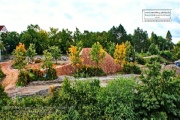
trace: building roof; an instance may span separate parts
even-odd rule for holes
[[[0,25],[0,30],[1,32],[4,27],[5,27],[6,33],[8,32],[5,26],[6,25]]]
[[[0,25],[0,32],[1,30],[4,26],[5,25]]]
[[[106,52],[105,55],[104,60],[103,60],[101,65],[100,66],[102,69],[106,74],[115,73],[119,70],[121,69],[120,65],[119,65],[115,63],[113,58]],[[91,62],[90,55],[90,51],[93,49],[91,48],[83,48],[81,52],[80,53],[81,57],[84,59],[83,64],[88,65],[95,66],[95,64],[92,60]]]

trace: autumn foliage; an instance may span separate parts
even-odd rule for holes
[[[69,49],[69,54],[68,55],[71,61],[71,63],[74,67],[75,72],[76,70],[77,69],[82,65],[83,60],[80,56],[80,54],[79,54],[81,49],[75,46],[71,46]]]
[[[18,44],[20,45],[16,46],[16,48],[13,53],[14,57],[14,61],[13,65],[14,67],[19,69],[23,68],[26,64],[25,58],[26,56],[26,50],[24,44],[20,43]]]
[[[126,62],[126,48],[124,43],[123,43],[119,45],[117,43],[116,48],[114,54],[114,59],[116,63],[121,65],[122,68]]]

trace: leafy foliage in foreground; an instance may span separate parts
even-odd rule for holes
[[[55,91],[51,94],[45,97],[29,97],[18,99],[12,102],[7,106],[7,104],[2,104],[5,105],[0,112],[1,118],[6,118],[8,117],[14,119],[20,118],[19,113],[20,111],[23,116],[22,117],[26,117],[27,119],[39,117],[38,119],[95,119],[122,119],[139,120],[143,119],[146,120],[153,119],[164,120],[171,119],[175,120],[180,118],[180,79],[175,77],[173,71],[165,71],[160,74],[160,64],[155,62],[147,65],[149,69],[144,77],[143,74],[139,80],[138,79],[139,84],[137,84],[133,78],[116,78],[115,80],[109,81],[106,87],[100,87],[100,81],[95,79],[94,80],[84,81],[77,80],[72,83],[68,79],[64,79],[62,88]],[[10,106],[15,107],[23,108],[15,111],[5,108]],[[33,111],[21,110],[26,108],[31,107]],[[42,114],[38,117],[37,113]]]
[[[0,83],[2,80],[5,76],[6,75],[2,72],[2,68],[0,64]]]
[[[142,84],[139,84],[137,87],[137,93],[135,93],[135,100],[136,112],[140,118],[159,119],[166,119],[164,118],[171,119],[178,119],[180,116],[180,80],[176,78],[175,79],[175,74],[171,71],[163,71],[163,73],[160,73],[160,69],[161,67],[159,63],[153,62],[153,64],[148,64],[147,66],[149,69],[150,70],[146,72],[146,76],[143,76],[142,74],[141,80]]]

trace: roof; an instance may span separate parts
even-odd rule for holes
[[[100,66],[105,73],[107,74],[114,73],[121,69],[120,65],[119,65],[115,63],[113,58],[106,52],[105,51],[105,56],[103,60],[101,65]],[[91,52],[92,48],[83,48],[80,53],[81,57],[84,59],[83,64],[88,65],[94,66],[96,65],[92,60],[91,62],[90,55],[90,50]]]
[[[4,25],[0,25],[0,32],[4,26],[5,27]]]

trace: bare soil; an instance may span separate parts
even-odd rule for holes
[[[1,65],[3,73],[7,76],[2,80],[2,84],[5,88],[5,91],[9,89],[10,89],[14,88],[18,79],[18,75],[19,75],[18,69],[13,69],[11,68],[12,64],[12,60],[10,60],[6,62],[2,62],[0,63]]]

